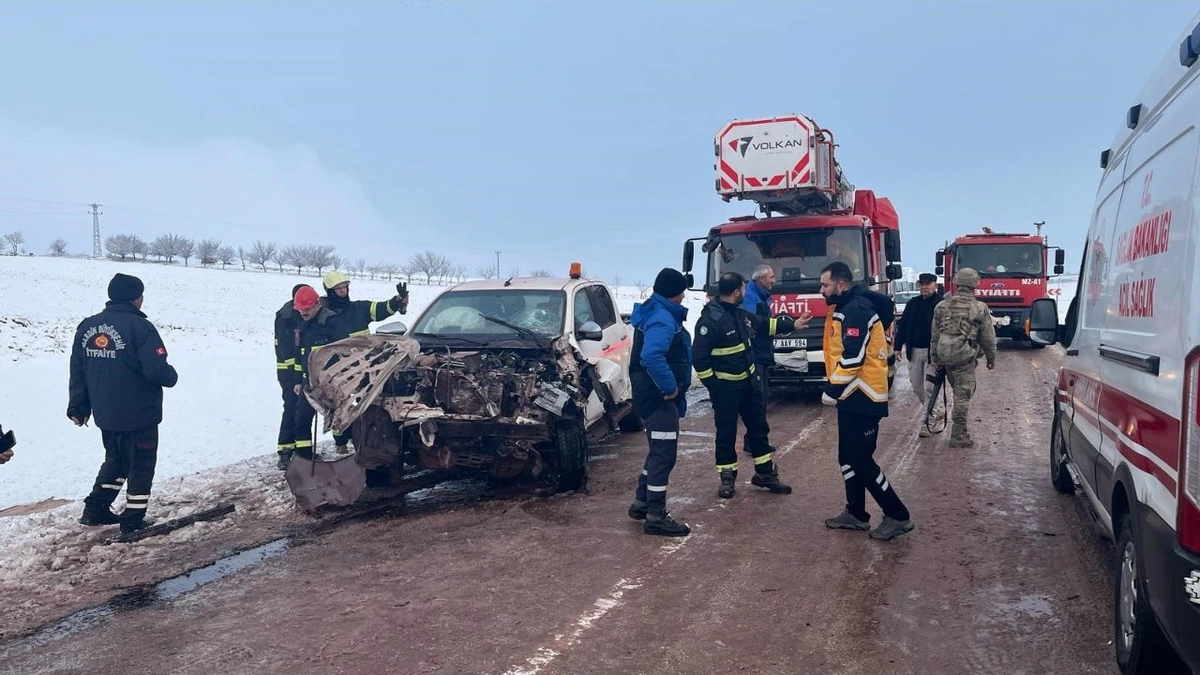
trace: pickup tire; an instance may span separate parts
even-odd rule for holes
[[[587,461],[588,441],[586,431],[581,420],[563,420],[556,426],[554,439],[555,453],[552,468],[548,477],[552,486],[556,492],[563,492],[584,489],[587,481]]]
[[[1153,613],[1147,595],[1140,550],[1132,513],[1121,519],[1117,536],[1117,566],[1114,591],[1114,646],[1117,663],[1123,675],[1145,675],[1175,672],[1178,666],[1173,649],[1163,634]]]
[[[1074,481],[1067,466],[1067,457],[1065,439],[1059,415],[1055,414],[1052,426],[1050,448],[1050,477],[1055,489],[1059,492],[1065,494],[1074,494],[1075,490]]]

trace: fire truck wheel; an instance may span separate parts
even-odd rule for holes
[[[1050,454],[1050,476],[1053,485],[1058,492],[1072,495],[1075,491],[1075,485],[1067,466],[1067,459],[1065,438],[1059,417],[1056,413],[1052,426]]]

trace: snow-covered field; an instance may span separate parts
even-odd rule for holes
[[[65,418],[70,344],[79,321],[104,307],[108,281],[116,271],[136,275],[146,283],[144,310],[160,331],[180,379],[176,387],[166,390],[156,480],[207,471],[249,458],[273,456],[281,411],[280,392],[275,377],[272,324],[274,312],[286,301],[294,284],[307,283],[320,290],[320,278],[293,274],[57,258],[0,256],[0,275],[9,280],[0,315],[0,425],[15,430],[18,440],[15,459],[0,468],[0,509],[52,497],[76,499],[87,494],[103,456],[99,431],[93,426],[77,428]],[[355,278],[350,285],[352,299],[385,299],[395,294],[394,282]],[[406,321],[410,323],[445,287],[413,285]],[[629,311],[639,295],[636,288],[620,288],[617,301],[623,311]],[[688,299],[691,323],[697,318],[704,299],[698,294]]]

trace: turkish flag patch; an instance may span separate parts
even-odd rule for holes
[[[847,336],[852,337],[859,337],[860,333],[859,329],[853,327],[847,329]]]
[[[164,347],[159,346],[155,351],[158,356],[164,357],[168,354],[167,353]]]

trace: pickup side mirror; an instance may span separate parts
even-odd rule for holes
[[[1062,249],[1057,249],[1055,255],[1055,265],[1060,267],[1065,265],[1065,251]]]
[[[1049,345],[1057,343],[1060,337],[1057,307],[1057,302],[1051,298],[1039,298],[1034,300],[1031,307],[1029,337],[1033,343],[1041,345]]]
[[[405,335],[408,331],[408,327],[401,321],[392,321],[380,325],[376,330],[376,334],[397,335]]]
[[[577,328],[576,333],[577,338],[581,340],[594,341],[599,341],[603,340],[603,331],[599,324],[594,321],[588,321]]]
[[[903,277],[903,267],[898,264],[891,264],[886,266],[885,271],[888,280],[895,280]]]

